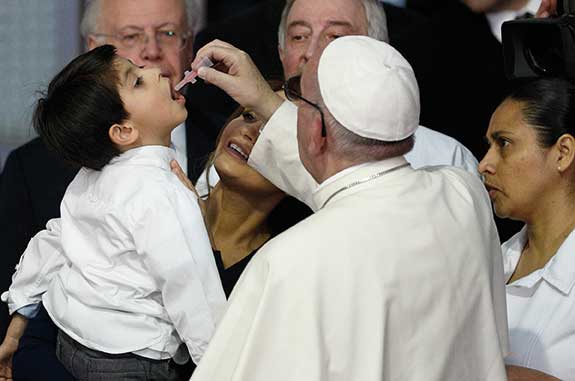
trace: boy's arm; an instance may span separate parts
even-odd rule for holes
[[[20,338],[22,337],[27,326],[28,319],[16,312],[12,317],[12,318],[5,337],[4,340],[0,346],[0,379],[12,380],[12,362],[13,356],[18,347]]]
[[[195,196],[177,182],[177,187],[167,194],[153,195],[146,205],[147,209],[138,216],[133,232],[137,252],[142,255],[161,292],[163,304],[170,319],[179,335],[186,344],[194,362],[198,363],[214,331],[226,301],[202,215]]]
[[[52,219],[47,224],[46,229],[38,233],[32,238],[20,260],[12,279],[12,283],[9,290],[2,294],[2,300],[8,304],[10,314],[11,314],[23,307],[33,304],[37,304],[41,302],[42,296],[47,289],[52,278],[65,263],[65,258],[61,252],[61,232],[60,219]]]
[[[510,365],[506,365],[506,369],[508,381],[561,381],[557,378],[542,372],[533,369],[515,366]]]

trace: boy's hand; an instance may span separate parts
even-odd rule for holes
[[[10,337],[6,337],[4,341],[0,346],[0,381],[12,380],[12,362],[14,354],[18,347],[18,341]]]

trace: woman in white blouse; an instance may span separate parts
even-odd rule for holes
[[[502,246],[505,271],[510,347],[510,352],[505,361],[510,365],[535,369],[565,380],[575,380],[575,164],[575,86],[565,79],[536,79],[521,86],[502,102],[493,115],[486,135],[490,147],[479,166],[496,213],[500,217],[523,221],[525,227]]]

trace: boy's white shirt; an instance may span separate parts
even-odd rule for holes
[[[175,151],[175,157],[178,163],[186,175],[188,170],[187,161],[186,129],[184,122],[175,128],[171,133],[171,143],[172,147]]]
[[[82,168],[67,190],[61,205],[61,218],[49,221],[46,229],[32,239],[20,261],[9,291],[2,295],[12,313],[22,307],[42,301],[56,325],[75,340],[90,348],[109,353],[134,353],[157,359],[176,356],[180,343],[186,344],[194,362],[198,363],[214,331],[225,304],[225,297],[202,216],[195,195],[184,186],[170,170],[169,162],[174,158],[174,150],[161,146],[146,146],[130,150],[113,159],[101,172]]]

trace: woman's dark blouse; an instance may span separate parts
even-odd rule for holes
[[[271,239],[307,217],[313,212],[304,204],[292,197],[285,197],[276,207],[270,215],[267,221],[271,231]],[[257,249],[244,258],[239,262],[225,270],[222,260],[220,251],[214,251],[215,260],[226,297],[229,297],[233,288],[237,282],[241,274],[246,267],[250,260],[257,251]]]
[[[222,284],[226,297],[228,298],[233,288],[237,282],[241,274],[257,250],[256,250],[241,260],[225,270],[220,251],[214,251],[214,255],[218,271]]]

